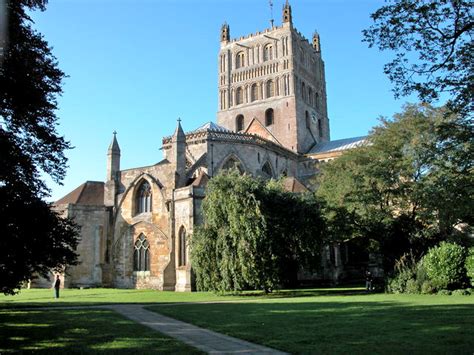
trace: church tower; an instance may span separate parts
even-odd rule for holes
[[[218,109],[217,116],[218,124],[236,132],[245,132],[251,122],[257,121],[282,145],[289,149],[302,154],[306,153],[315,145],[329,140],[329,121],[327,115],[325,74],[324,64],[321,55],[319,34],[315,33],[311,43],[293,27],[291,5],[286,0],[282,13],[282,24],[238,39],[231,39],[229,25],[223,24],[221,31],[221,44],[218,60]]]

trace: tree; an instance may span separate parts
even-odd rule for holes
[[[414,92],[418,93],[420,100],[427,102],[437,99],[443,94],[447,94],[449,98],[448,106],[450,110],[465,114],[471,114],[474,95],[474,62],[473,58],[474,48],[472,40],[474,34],[472,12],[473,2],[460,0],[390,0],[388,5],[383,6],[371,15],[375,23],[363,32],[365,42],[382,50],[390,50],[395,51],[395,58],[384,67],[384,71],[395,85],[394,92],[396,97],[409,95]]]
[[[65,174],[67,160],[63,151],[70,148],[70,144],[56,132],[57,118],[55,111],[57,107],[57,96],[61,94],[61,84],[65,74],[58,68],[58,64],[47,43],[39,33],[32,28],[32,21],[26,13],[26,9],[35,10],[45,10],[46,0],[6,0],[8,40],[4,39],[0,46],[3,51],[0,72],[0,236],[0,290],[4,293],[12,293],[35,274],[46,275],[52,270],[62,270],[66,264],[74,264],[76,260],[75,248],[78,240],[78,229],[71,220],[63,219],[44,201],[49,195],[49,191],[41,177],[42,173],[48,174],[54,181],[60,183]]]
[[[474,184],[472,158],[474,151],[472,126],[455,114],[448,114],[445,109],[437,109],[427,105],[406,105],[403,113],[395,115],[393,120],[382,119],[381,124],[372,131],[365,146],[349,151],[336,160],[321,167],[317,195],[327,201],[326,214],[330,223],[346,223],[345,232],[339,238],[365,237],[373,241],[375,249],[381,250],[384,255],[387,270],[393,266],[395,260],[411,249],[419,255],[439,241],[455,237],[459,234],[459,226],[472,227],[474,206]],[[345,228],[338,227],[339,232]],[[345,215],[345,220],[339,216]]]
[[[296,195],[282,190],[281,185],[274,181],[267,183],[239,173],[235,170],[215,176],[209,183],[203,205],[204,225],[196,230],[191,240],[191,258],[196,277],[198,290],[229,291],[239,291],[245,289],[262,289],[268,292],[282,285],[294,282],[295,272],[302,267],[313,268],[317,265],[319,251],[322,244],[325,227],[320,211],[319,205],[313,196]]]

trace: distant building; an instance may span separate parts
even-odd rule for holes
[[[73,217],[82,228],[78,249],[80,264],[66,270],[65,284],[71,286],[108,286],[128,288],[150,288],[164,290],[189,291],[192,287],[192,277],[188,243],[195,226],[202,222],[201,204],[205,194],[206,183],[222,170],[237,167],[241,172],[265,178],[285,177],[284,186],[292,192],[302,192],[308,189],[310,180],[316,173],[319,160],[325,161],[337,157],[345,150],[363,143],[364,137],[330,142],[330,127],[327,112],[325,72],[319,35],[315,32],[310,43],[293,26],[291,8],[288,2],[284,5],[282,24],[245,37],[231,40],[229,24],[221,27],[218,61],[218,101],[217,124],[210,122],[185,134],[178,119],[175,132],[162,140],[163,160],[153,165],[124,170],[120,168],[120,149],[115,134],[107,152],[107,170],[105,182],[86,182],[54,204],[66,216]],[[341,251],[337,245],[327,248],[328,255],[324,271],[316,277],[338,279],[342,271]]]

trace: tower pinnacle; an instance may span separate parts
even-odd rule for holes
[[[289,0],[286,0],[285,4],[283,7],[283,15],[282,22],[285,23],[289,23],[291,26],[292,22],[292,18],[291,7],[288,1]]]

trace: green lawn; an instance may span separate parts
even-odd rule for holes
[[[101,352],[129,354],[133,353],[137,354],[178,353],[186,354],[199,352],[195,349],[127,319],[109,310],[36,310],[2,309],[0,313],[0,354],[15,352],[52,354],[50,353],[94,353]]]
[[[164,303],[187,302],[219,301],[222,300],[238,300],[246,297],[231,295],[221,296],[210,293],[199,292],[179,292],[148,290],[98,288],[96,289],[67,289],[61,290],[59,299],[54,299],[53,290],[47,289],[29,289],[21,290],[19,294],[12,296],[6,296],[0,295],[0,308],[5,307],[25,307],[64,306],[87,305],[95,305],[117,303]]]
[[[473,354],[474,348],[474,296],[391,295],[382,294],[368,295],[358,293],[351,295],[337,290],[321,296],[321,290],[306,290],[290,298],[264,299],[241,303],[201,304],[186,304],[174,306],[150,306],[146,308],[169,316],[226,334],[278,349],[294,353],[404,353],[431,353]]]
[[[229,335],[294,353],[441,353],[472,354],[474,347],[474,296],[401,295],[367,294],[360,288],[336,288],[332,289],[311,289],[283,291],[267,295],[258,292],[221,296],[208,293],[181,293],[146,290],[93,289],[85,290],[63,290],[59,300],[52,299],[52,290],[24,290],[17,296],[0,296],[0,353],[15,350],[28,350],[93,352],[100,351],[121,352],[189,352],[181,344],[123,318],[119,315],[107,310],[42,310],[39,306],[97,305],[115,303],[142,303],[154,311]],[[195,302],[214,302],[206,304]]]

